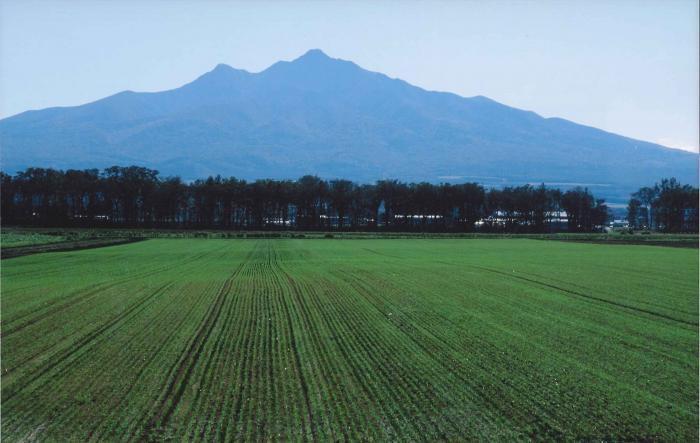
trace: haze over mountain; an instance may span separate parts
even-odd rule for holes
[[[188,180],[214,174],[244,178],[296,178],[307,173],[329,178],[341,177],[363,182],[393,177],[405,181],[477,181],[491,186],[542,182],[565,187],[575,183],[589,186],[596,194],[622,200],[626,194],[663,177],[675,176],[683,182],[697,183],[697,154],[686,152],[620,136],[558,118],[543,118],[535,113],[512,108],[481,96],[466,98],[450,93],[427,91],[381,74],[367,71],[351,62],[331,58],[319,50],[312,50],[292,62],[278,62],[258,74],[220,65],[192,82],[174,90],[151,93],[123,92],[85,105],[30,111],[0,120],[0,141],[2,145],[2,170],[11,173],[29,166],[79,168],[136,164],[158,169],[164,175],[179,175]]]

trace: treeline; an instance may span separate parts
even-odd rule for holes
[[[699,196],[698,189],[688,185],[681,185],[675,178],[665,179],[651,187],[644,187],[632,194],[627,207],[627,217],[630,228],[639,229],[652,229],[667,232],[698,232],[698,200]]]
[[[137,166],[123,167],[114,166],[101,171],[94,169],[65,171],[39,168],[30,168],[13,176],[2,173],[2,223],[7,224],[96,227],[100,226],[233,229],[364,230],[461,232],[550,232],[555,231],[588,232],[602,228],[609,215],[604,200],[597,199],[586,189],[579,188],[567,191],[529,185],[488,190],[476,183],[453,184],[405,183],[386,179],[372,184],[359,184],[346,180],[323,180],[315,176],[305,176],[297,180],[259,180],[251,182],[234,178],[211,177],[187,183],[176,177],[160,177],[157,171]]]

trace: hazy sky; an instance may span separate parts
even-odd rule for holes
[[[64,1],[0,0],[0,118],[31,109],[86,103],[123,90],[154,91],[178,87],[222,63],[257,73],[276,61],[293,59],[311,48],[320,48],[331,56],[354,61],[362,67],[402,79],[426,89],[448,91],[465,96],[484,95],[511,106],[531,110],[548,117],[557,116],[632,137],[698,151],[698,1],[514,1],[438,2],[311,2],[137,1]]]

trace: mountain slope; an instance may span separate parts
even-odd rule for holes
[[[256,74],[221,65],[190,83],[173,90],[154,93],[123,92],[86,105],[26,112],[0,121],[3,170],[10,172],[29,166],[50,166],[62,168],[103,167],[115,164],[139,164],[159,169],[162,173],[194,178],[209,174],[233,175],[250,179],[266,177],[293,178],[308,173],[366,181],[382,178],[435,181],[453,179],[480,181],[487,184],[508,184],[538,182],[589,184],[607,194],[624,193],[664,176],[675,176],[688,183],[697,181],[697,155],[623,137],[560,119],[545,119],[534,113],[511,108],[484,97],[463,98],[453,94],[427,91],[384,75],[363,70],[352,62],[333,59],[316,49],[291,62],[279,62]]]

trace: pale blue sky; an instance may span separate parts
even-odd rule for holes
[[[698,151],[698,1],[516,1],[440,2],[313,2],[135,1],[66,1],[0,0],[0,118],[31,109],[86,103],[123,90],[154,91],[178,87],[222,63],[257,73],[276,61],[293,59],[311,48],[320,48],[333,57],[351,60],[365,68],[399,78],[426,89],[448,91],[465,96],[484,95],[511,106],[531,110],[548,117],[558,116],[632,137]]]

